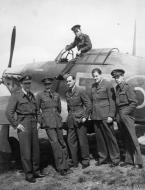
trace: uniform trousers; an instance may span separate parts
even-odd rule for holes
[[[58,172],[59,171],[65,169],[69,169],[69,158],[68,154],[67,147],[63,138],[63,132],[61,128],[48,128],[50,129],[46,129],[46,134],[47,132],[48,139],[51,145],[55,161],[55,165]]]
[[[30,115],[31,116],[28,116],[18,117],[18,121],[24,126],[24,132],[19,130],[19,128],[17,132],[19,140],[20,148],[21,159],[23,167],[26,177],[28,177],[28,178],[33,176],[33,174],[35,174],[39,173],[39,144],[38,133],[37,128],[36,121],[35,117]]]
[[[60,75],[64,76],[65,74],[69,73],[72,68],[75,64],[77,60],[78,60],[80,56],[76,56],[78,57],[74,58],[68,62],[65,68],[61,71]]]
[[[96,135],[97,147],[99,159],[99,163],[107,162],[109,160],[114,163],[118,163],[120,160],[120,153],[116,138],[113,132],[112,125],[113,124],[107,124],[106,120],[95,120],[94,123],[94,127]]]
[[[121,113],[117,115],[117,123],[118,123],[121,134],[122,140],[125,147],[125,151],[126,153],[125,158],[125,162],[128,163],[133,164],[137,164],[142,165],[143,163],[143,162],[142,158],[139,144],[137,138],[136,134],[134,120],[132,116],[126,115],[122,113]]]
[[[82,164],[86,165],[89,164],[89,148],[87,134],[87,129],[85,125],[86,124],[80,123],[76,126],[73,127],[75,128],[69,128],[68,130],[68,134],[67,139],[69,147],[71,154],[72,160],[74,165],[77,165],[79,160],[78,151],[79,149],[80,151],[81,158],[82,160]]]

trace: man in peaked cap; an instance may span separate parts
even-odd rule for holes
[[[112,77],[115,78],[116,78],[120,76],[124,76],[125,71],[122,69],[114,69],[111,73]]]
[[[120,132],[121,132],[122,142],[124,143],[125,153],[126,151],[125,159],[124,163],[120,164],[120,166],[125,166],[129,164],[134,165],[134,167],[139,169],[143,167],[143,162],[139,145],[138,140],[136,136],[134,121],[134,117],[135,109],[137,105],[137,101],[135,93],[133,87],[132,87],[127,83],[125,82],[124,75],[125,71],[122,69],[116,69],[111,72],[112,77],[115,79],[115,80],[117,84],[116,89],[116,101],[117,111],[117,115],[116,117]]]
[[[40,81],[44,84],[52,84],[53,80],[53,78],[50,78],[46,76],[47,77],[45,77]]]
[[[83,34],[80,27],[82,26],[78,25],[74,25],[71,29],[74,33],[75,34],[75,38],[73,42],[65,47],[64,52],[68,51],[76,47],[77,47],[78,51],[76,55],[76,58],[73,59],[69,61],[69,62],[66,66],[61,72],[59,76],[55,77],[58,79],[63,79],[63,76],[71,70],[71,69],[79,58],[85,53],[92,49],[92,44],[90,38],[87,34]]]
[[[24,82],[28,83],[32,83],[31,82],[32,77],[29,75],[22,75],[20,79],[20,81],[26,83]]]
[[[74,25],[71,29],[74,33],[78,28],[80,31],[81,26],[79,25]]]
[[[59,94],[53,91],[51,87],[53,80],[52,78],[45,77],[42,81],[44,85],[44,91],[40,92],[37,96],[37,100],[38,106],[42,113],[42,119],[41,124],[42,122],[42,128],[44,128],[45,129],[50,143],[52,148],[55,161],[56,170],[62,175],[66,175],[66,174],[70,173],[69,166],[69,159],[66,145],[63,138],[62,125],[62,119],[60,115],[61,111],[61,103]]]
[[[39,149],[38,130],[39,126],[40,128],[39,119],[39,114],[37,105],[36,100],[33,94],[30,90],[31,84],[31,78],[29,75],[25,75],[20,78],[21,84],[21,88],[13,93],[12,94],[9,101],[6,112],[7,117],[9,121],[16,130],[17,128],[17,132],[19,140],[21,156],[21,159],[25,175],[25,179],[29,182],[31,183],[35,183],[36,179],[34,178],[40,178],[45,176],[41,174],[40,175],[39,162]],[[16,120],[15,113],[17,114],[17,118]]]
[[[74,25],[71,29],[74,33],[75,34],[75,38],[73,42],[69,45],[68,44],[65,48],[66,51],[68,51],[74,48],[75,47],[77,47],[78,51],[77,55],[78,54],[79,55],[83,53],[85,53],[91,49],[92,48],[92,44],[89,36],[85,34],[83,34],[81,30],[81,26],[79,25]]]

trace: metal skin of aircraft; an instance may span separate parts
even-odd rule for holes
[[[89,96],[91,91],[91,86],[93,82],[91,72],[94,68],[98,67],[102,70],[104,78],[112,81],[113,85],[116,85],[110,74],[112,70],[118,68],[123,69],[126,71],[125,75],[127,82],[133,86],[136,92],[137,97],[138,101],[138,105],[136,109],[135,119],[137,123],[145,123],[145,70],[144,72],[145,64],[145,58],[130,55],[124,53],[120,53],[118,49],[114,48],[110,49],[93,49],[86,53],[78,59],[69,72],[76,76],[76,84],[82,88],[84,88]],[[37,63],[37,62],[10,68],[11,67],[7,68],[3,73],[2,78],[2,83],[0,86],[1,97],[0,98],[0,126],[1,124],[0,133],[0,152],[10,153],[10,149],[8,143],[9,127],[9,123],[5,115],[5,110],[10,96],[10,92],[16,84],[12,77],[13,76],[18,76],[22,74],[28,74],[32,76],[32,91],[36,94],[43,89],[43,85],[40,80],[45,76],[52,78],[58,76],[68,63],[68,57],[72,56],[73,59],[73,53],[72,51],[65,54],[61,52],[54,61],[42,62]],[[65,123],[67,116],[67,108],[65,99],[65,95],[66,87],[65,80],[59,80],[55,79],[53,84],[53,88],[60,94],[62,103],[62,113],[63,123]],[[89,129],[91,126],[92,121],[88,121]],[[5,96],[2,95],[5,90]],[[8,90],[6,92],[6,86]],[[10,61],[9,64],[11,66]],[[0,157],[0,161],[2,160]]]

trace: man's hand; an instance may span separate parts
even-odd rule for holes
[[[80,49],[79,52],[78,50],[76,55],[78,55],[78,57],[81,53]]]
[[[113,119],[110,117],[107,118],[107,123],[109,124],[113,122]]]
[[[37,123],[37,130],[39,130],[41,126],[40,123]]]
[[[17,129],[23,132],[25,131],[25,129],[23,125],[22,124],[18,124]]]
[[[86,122],[86,118],[82,118],[82,123]]]

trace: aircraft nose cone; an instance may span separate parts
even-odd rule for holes
[[[5,85],[1,84],[0,87],[0,124],[8,124],[9,123],[5,115],[5,111],[7,106],[10,95],[11,95],[9,91]]]

